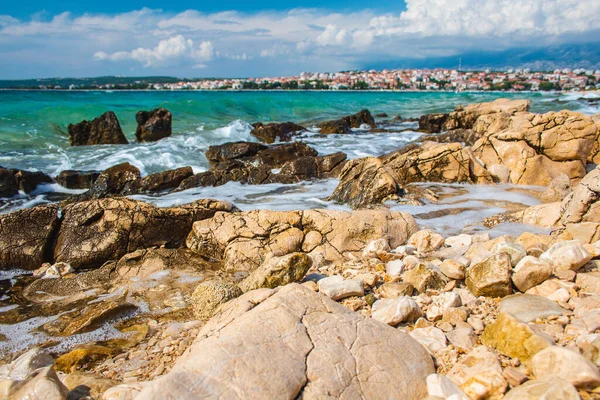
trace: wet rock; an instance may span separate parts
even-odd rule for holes
[[[3,370],[0,376],[5,379],[16,380],[24,380],[36,370],[53,364],[55,359],[45,350],[38,347],[34,347],[23,354],[9,364],[7,366],[6,370]]]
[[[372,157],[352,160],[346,163],[340,175],[340,180],[338,185],[332,194],[328,199],[340,204],[348,204],[354,209],[367,207],[368,205],[380,203],[391,196],[398,194],[401,188],[395,180],[384,168],[382,162],[378,158]]]
[[[62,186],[71,189],[87,189],[91,188],[93,184],[100,175],[100,171],[87,171],[67,170],[63,170],[59,175],[55,177],[56,182]]]
[[[27,194],[31,193],[36,189],[38,185],[46,183],[52,183],[54,182],[52,178],[46,174],[40,171],[36,171],[16,170],[16,169],[12,171],[16,180],[19,190]]]
[[[563,315],[565,310],[554,302],[542,296],[527,294],[515,294],[503,298],[499,306],[499,311],[507,313],[526,323],[532,322],[539,318],[544,318]]]
[[[116,382],[108,379],[102,379],[92,374],[77,372],[68,375],[64,378],[63,382],[69,390],[69,400],[71,397],[78,398],[84,398],[88,396],[94,399],[101,399],[104,392],[116,385]]]
[[[200,200],[183,206],[168,208],[158,208],[145,203],[123,198],[105,199],[73,204],[63,208],[63,219],[54,250],[55,262],[66,262],[77,269],[98,267],[108,260],[115,260],[135,250],[153,247],[162,247],[176,248],[182,246],[194,222],[211,217],[218,211],[234,211],[235,207],[229,203],[212,200]]]
[[[319,292],[329,297],[334,300],[340,300],[347,297],[364,295],[363,281],[358,279],[351,279],[345,280],[341,275],[334,275],[318,281]]]
[[[75,124],[68,125],[69,140],[72,146],[107,144],[129,144],[123,133],[116,115],[111,110],[91,121],[85,121]]]
[[[443,276],[435,269],[424,264],[420,263],[417,266],[404,272],[402,279],[405,282],[412,284],[419,293],[423,293],[428,289],[440,290],[445,286],[446,282]]]
[[[523,362],[529,361],[535,354],[552,345],[552,340],[537,334],[525,323],[505,312],[501,312],[492,324],[487,325],[481,338],[483,344],[495,349],[502,354],[513,358],[517,358]]]
[[[243,292],[261,288],[273,288],[295,282],[301,280],[312,265],[312,259],[303,253],[293,253],[280,257],[274,257],[266,261],[239,284]]]
[[[14,173],[10,170],[0,167],[0,198],[7,197],[12,197],[18,194],[19,187],[14,175]]]
[[[592,255],[577,241],[562,241],[553,245],[539,257],[540,260],[548,263],[556,270],[571,270],[576,271],[592,259]]]
[[[483,261],[468,268],[466,276],[466,284],[472,294],[476,296],[497,297],[503,297],[512,293],[511,276],[510,277],[511,266],[509,254],[501,253],[490,256]]]
[[[445,348],[447,343],[447,339],[443,331],[435,327],[427,327],[423,328],[417,328],[410,332],[410,336],[416,340],[422,345],[431,353],[435,353],[440,351]]]
[[[534,356],[531,363],[533,374],[536,378],[540,378],[550,376],[557,376],[568,381],[575,386],[579,388],[594,388],[600,384],[600,374],[597,367],[578,353],[558,346],[553,346],[541,351]]]
[[[293,136],[297,135],[300,131],[307,131],[304,127],[291,122],[277,123],[271,123],[265,124],[258,122],[252,125],[253,127],[251,133],[261,141],[268,144],[271,144],[275,142],[287,142],[291,140]]]
[[[13,381],[8,390],[8,399],[15,400],[28,400],[32,399],[57,400],[67,400],[68,390],[58,377],[51,366],[35,370],[27,379],[18,381]]]
[[[246,393],[253,398],[318,398],[326,396],[341,397],[422,399],[427,394],[425,378],[434,371],[431,359],[425,350],[406,334],[353,312],[317,293],[300,285],[292,284],[284,287],[259,301],[248,301],[255,293],[250,292],[223,307],[202,329],[196,341],[188,351],[187,356],[178,360],[170,373],[152,383],[138,396],[139,400],[162,398],[166,392],[179,399],[201,398],[216,393],[225,398],[232,393]],[[330,374],[335,364],[348,374]],[[188,385],[183,382],[195,381],[201,376],[203,385]],[[241,342],[244,349],[243,354],[238,353]],[[220,365],[218,371],[210,366]]]
[[[418,304],[411,298],[407,296],[403,296],[392,299],[382,299],[375,301],[372,306],[372,311],[371,315],[373,319],[380,321],[391,326],[395,326],[402,322],[412,322],[421,317],[422,313]]]
[[[410,237],[407,243],[415,246],[415,247],[419,253],[426,253],[434,251],[438,249],[443,245],[445,240],[444,237],[432,231],[433,230],[426,229],[417,232]]]
[[[0,269],[4,270],[13,269],[18,269],[34,270],[40,267],[42,263],[52,260],[52,243],[60,222],[58,214],[58,205],[45,205],[24,209],[0,216]]]
[[[474,399],[499,398],[506,391],[507,383],[502,374],[502,368],[495,354],[489,350],[484,346],[480,346],[469,352],[467,356],[463,358],[451,369],[447,375],[469,398]]]
[[[104,345],[94,344],[85,344],[83,345],[79,345],[69,352],[60,356],[56,361],[54,368],[58,371],[66,373],[73,373],[80,369],[101,361],[116,354],[117,350]]]
[[[521,292],[525,292],[531,288],[538,285],[548,279],[549,279],[552,274],[553,270],[552,266],[547,262],[531,256],[526,256],[520,260],[514,269],[511,279],[515,287],[519,289]]]
[[[138,178],[132,181],[126,183],[121,191],[122,194],[133,194],[143,192],[158,192],[177,188],[184,180],[193,176],[193,169],[189,167],[184,167],[152,174],[143,178]]]
[[[136,117],[137,126],[136,133],[136,140],[139,142],[153,142],[170,136],[172,132],[172,114],[167,110],[163,108],[159,108],[149,111],[141,111],[137,112]]]
[[[218,164],[219,163],[227,160],[242,159],[256,156],[259,151],[268,149],[268,147],[262,144],[253,142],[230,142],[222,145],[210,146],[205,154],[207,159],[212,163]]]
[[[442,128],[448,118],[448,114],[443,114],[430,114],[422,115],[419,119],[419,125],[418,130],[422,132],[431,133],[440,133],[442,130]]]
[[[408,214],[392,212],[385,210],[363,210],[351,212],[328,210],[282,211],[254,210],[254,211],[234,213],[217,213],[213,218],[195,223],[187,241],[187,247],[202,255],[223,261],[226,269],[232,271],[252,271],[272,256],[280,256],[301,251],[307,253],[313,260],[314,266],[320,266],[327,262],[338,261],[352,254],[359,255],[370,241],[386,237],[391,247],[396,247],[403,243],[416,229],[416,222]]]
[[[557,376],[550,376],[529,381],[519,386],[513,388],[505,395],[504,400],[537,400],[541,399],[556,400],[579,400],[580,397],[576,389],[569,381]]]
[[[210,280],[200,284],[196,289],[192,295],[192,302],[195,316],[204,321],[208,320],[212,317],[218,306],[232,299],[239,297],[243,292],[238,286],[232,283],[221,280]]]
[[[374,119],[368,110],[362,110],[356,114],[344,117],[338,120],[335,120],[322,123],[319,126],[321,134],[346,134],[351,132],[351,128],[359,128],[363,125],[367,125],[371,128],[375,128],[376,126]]]

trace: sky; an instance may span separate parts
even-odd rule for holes
[[[151,0],[143,3],[126,0],[108,0],[97,2],[23,0],[8,2],[0,10],[0,79],[56,77],[84,77],[109,75],[140,76],[164,75],[183,77],[238,77],[291,75],[306,71],[328,72],[352,69],[410,67],[455,67],[462,57],[464,66],[514,66],[525,61],[533,65],[553,65],[547,63],[578,64],[600,68],[600,0],[417,0],[368,2],[355,0],[310,0],[298,3],[287,0],[268,0],[216,2],[165,1]]]

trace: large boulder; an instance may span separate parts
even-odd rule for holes
[[[139,142],[153,142],[170,136],[172,132],[172,114],[167,110],[163,108],[159,108],[149,111],[139,111],[136,115],[136,121],[138,125],[136,131],[136,140]]]
[[[396,195],[401,191],[401,188],[390,173],[386,171],[381,160],[374,157],[369,157],[362,159],[355,159],[347,162],[341,172],[338,185],[332,194],[328,199],[338,203],[349,204],[353,209],[363,208],[369,205],[380,203],[391,196]]]
[[[197,339],[185,355],[179,358],[171,372],[145,387],[136,400],[163,399],[165,395],[184,400],[211,397],[246,399],[278,398],[283,399],[334,397],[344,399],[358,398],[381,399],[421,399],[427,396],[426,376],[434,372],[433,362],[427,351],[407,334],[353,312],[314,291],[297,284],[291,284],[278,290],[265,290],[253,291],[221,307],[220,311],[201,329]]]
[[[478,118],[484,115],[496,114],[513,115],[519,112],[525,112],[529,110],[530,100],[513,100],[501,98],[491,102],[481,103],[476,103],[465,106],[458,106],[453,112],[449,114],[443,125],[442,130],[447,131],[455,129],[472,129]]]
[[[229,203],[212,200],[201,200],[183,206],[168,208],[158,208],[146,203],[123,198],[110,198],[68,205],[63,210],[63,219],[54,250],[55,262],[66,262],[75,268],[87,268],[98,267],[108,260],[115,260],[132,251],[157,246],[174,248],[182,246],[194,222],[211,217],[218,211],[232,211],[236,208]]]
[[[346,134],[351,132],[351,128],[359,128],[363,125],[367,125],[371,128],[375,128],[376,126],[374,119],[368,110],[362,110],[354,115],[346,116],[338,120],[328,121],[320,124],[319,126],[321,134]]]
[[[422,115],[419,119],[419,123],[418,130],[422,132],[429,133],[438,133],[442,132],[443,127],[445,123],[448,118],[448,114],[441,113],[437,114],[430,114]]]
[[[0,166],[0,198],[5,197],[11,197],[16,195],[20,191],[28,194],[35,190],[39,184],[52,183],[53,179],[46,174],[40,171],[30,171],[15,169],[6,169]]]
[[[300,131],[307,131],[304,127],[291,122],[277,123],[271,123],[265,124],[258,122],[252,125],[253,127],[251,133],[261,141],[265,143],[271,144],[275,142],[287,142],[291,140],[293,136],[297,135]]]
[[[85,120],[76,124],[70,124],[68,127],[69,139],[71,146],[108,144],[129,144],[124,135],[116,115],[111,111],[109,111],[91,121]]]
[[[297,252],[304,252],[311,256],[315,265],[321,265],[325,263],[343,259],[352,254],[359,254],[370,241],[384,238],[392,249],[403,244],[417,229],[416,222],[409,214],[384,210],[360,210],[353,213],[334,210],[278,211],[255,210],[250,212],[218,213],[212,218],[196,222],[187,240],[187,247],[204,255],[223,261],[226,269],[237,271],[252,271],[272,256],[282,256]]]
[[[52,260],[52,244],[57,230],[60,224],[58,205],[43,205],[28,209],[24,209],[0,216],[0,270],[17,269],[33,270],[39,268],[41,264]]]

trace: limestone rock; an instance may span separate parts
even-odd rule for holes
[[[532,370],[535,377],[540,378],[548,376],[557,376],[568,381],[575,386],[579,388],[584,388],[588,387],[593,388],[600,384],[600,374],[597,367],[581,355],[573,351],[557,346],[552,346],[536,354],[532,360]]]
[[[8,399],[13,400],[67,400],[68,390],[65,385],[61,382],[51,366],[35,370],[26,380],[13,381],[8,390]]]
[[[560,225],[566,226],[570,224],[585,222],[600,222],[600,205],[598,201],[600,198],[600,165],[590,172],[577,184],[573,190],[561,203],[561,214]]]
[[[408,321],[410,322],[414,321],[422,315],[421,310],[417,303],[411,298],[407,296],[404,296],[392,299],[385,299],[377,300],[372,306],[372,311],[371,315],[373,319],[377,320],[389,325],[394,326],[398,325],[399,323]]]
[[[468,398],[457,385],[444,375],[436,374],[432,374],[427,377],[427,384],[428,392],[429,396],[435,396],[440,397],[446,399],[453,395],[452,399],[461,400],[469,400]]]
[[[571,181],[568,175],[562,174],[553,179],[547,189],[542,193],[541,198],[543,202],[548,203],[556,202],[560,202],[568,196],[572,189]]]
[[[300,131],[307,131],[304,127],[291,122],[277,123],[272,123],[264,124],[259,122],[254,124],[251,133],[253,135],[263,142],[269,144],[279,141],[280,142],[286,142],[291,140],[293,136],[297,135]]]
[[[45,261],[51,261],[52,243],[60,222],[58,214],[59,208],[55,205],[44,205],[26,209],[19,210],[8,214],[0,215],[0,270],[18,269],[33,270],[39,268]]]
[[[502,374],[502,368],[495,354],[493,353],[484,346],[480,346],[469,352],[467,356],[463,358],[451,369],[447,375],[469,398],[477,400],[492,398],[500,398],[502,394],[506,392],[507,383]]]
[[[446,283],[442,275],[435,269],[424,264],[420,263],[418,265],[411,269],[404,272],[402,276],[402,280],[413,285],[416,290],[423,294],[427,289],[441,290],[444,287]]]
[[[485,115],[494,114],[513,115],[519,112],[529,111],[530,101],[526,100],[513,100],[501,98],[490,102],[482,103],[476,103],[465,106],[458,106],[453,112],[449,114],[447,120],[442,127],[445,130],[459,129],[457,128],[468,129],[473,128],[478,118]]]
[[[547,262],[531,256],[526,256],[520,260],[514,269],[512,276],[512,282],[521,292],[525,292],[531,288],[549,279],[552,274],[553,270],[552,266]]]
[[[440,113],[441,114],[430,114],[422,115],[419,119],[419,125],[418,130],[422,132],[431,133],[438,133],[442,132],[442,128],[448,117],[448,114],[444,114]]]
[[[580,287],[581,291],[588,293],[600,294],[600,272],[590,272],[588,273],[579,273],[577,274],[575,283]]]
[[[381,399],[385,398],[422,399],[427,395],[426,377],[434,372],[433,363],[425,349],[404,333],[348,310],[323,296],[297,284],[283,287],[261,302],[256,300],[248,301],[254,294],[250,292],[223,307],[202,329],[196,341],[184,356],[178,359],[171,372],[153,382],[140,393],[136,400],[161,399],[165,393],[182,400],[215,396],[225,398],[261,399],[266,398],[294,399],[299,397],[309,399],[326,397]],[[340,374],[331,374],[333,366],[339,367]]]
[[[386,283],[379,287],[379,294],[381,298],[394,299],[403,296],[412,296],[414,289],[413,285],[407,282],[390,282]]]
[[[391,276],[401,276],[404,271],[405,267],[405,266],[402,260],[393,260],[386,263],[386,273]]]
[[[474,331],[471,327],[464,327],[462,328],[457,328],[447,333],[446,334],[447,339],[453,346],[461,351],[466,352],[472,350],[477,342],[477,336]]]
[[[102,396],[107,390],[116,385],[115,381],[100,378],[92,374],[76,372],[66,376],[63,381],[66,387],[70,390],[69,397],[81,398],[87,396],[88,396],[94,399],[102,399]]]
[[[446,292],[432,298],[433,302],[429,306],[426,313],[428,320],[433,322],[441,319],[445,311],[451,308],[455,307],[459,307],[463,304],[460,297],[457,293],[451,292]]]
[[[539,257],[539,260],[548,262],[556,270],[571,270],[576,271],[592,259],[592,255],[577,241],[563,241],[555,244],[551,247]]]
[[[513,358],[517,358],[523,362],[529,361],[535,354],[548,347],[552,344],[550,340],[535,333],[528,325],[505,312],[501,312],[492,324],[487,325],[481,338],[483,344],[496,349],[499,353]]]
[[[115,386],[107,390],[102,396],[102,400],[134,400],[137,396],[145,387],[149,386],[149,382],[132,382],[134,383],[123,384]]]
[[[460,280],[465,279],[466,270],[466,266],[452,259],[445,259],[440,265],[440,271],[446,276],[451,279]]]
[[[424,328],[417,328],[410,332],[410,336],[412,337],[420,343],[431,353],[435,353],[445,348],[447,343],[447,339],[443,331],[435,327],[426,327]]]
[[[274,257],[268,260],[255,270],[238,285],[245,292],[260,288],[273,288],[295,282],[301,280],[312,265],[312,259],[303,253],[293,253],[280,257]]]
[[[170,136],[172,132],[172,113],[163,108],[158,108],[150,111],[141,111],[137,112],[136,117],[137,126],[136,133],[136,140],[139,142],[153,142]]]
[[[1,378],[16,380],[25,380],[33,371],[53,364],[54,360],[52,356],[45,350],[37,347],[34,347],[26,352],[10,363],[6,375]]]
[[[545,318],[553,316],[561,316],[566,311],[554,302],[542,296],[529,294],[514,294],[503,298],[499,306],[499,311],[507,313],[526,323],[534,322],[537,318]]]
[[[191,167],[176,168],[178,169],[169,170],[149,175],[143,178],[138,178],[133,181],[127,183],[123,188],[120,193],[126,195],[149,192],[158,192],[176,188],[186,179],[193,176],[193,171]]]
[[[491,256],[479,263],[474,265],[467,269],[466,282],[467,286],[473,295],[477,296],[496,297],[503,297],[512,293],[510,274],[511,269],[510,258],[506,253],[499,253]]]
[[[345,280],[341,275],[334,275],[318,281],[319,292],[329,297],[334,300],[339,300],[347,297],[364,295],[363,280],[351,279]]]
[[[519,386],[513,388],[505,395],[504,400],[537,400],[541,399],[548,400],[580,400],[580,397],[575,387],[566,380],[561,377],[554,376],[550,376],[529,381]]]
[[[238,286],[232,283],[220,280],[211,280],[200,283],[192,295],[192,302],[195,316],[200,319],[206,321],[212,317],[218,306],[232,299],[239,297],[243,292]]]
[[[71,124],[68,127],[70,145],[72,146],[107,144],[129,144],[123,133],[116,115],[111,110],[91,121],[83,121],[77,124]]]
[[[419,231],[414,234],[409,238],[408,243],[416,247],[417,251],[421,253],[426,253],[437,250],[443,245],[445,240],[444,237],[430,230],[427,229]]]
[[[507,253],[510,257],[512,267],[515,267],[527,254],[526,250],[521,245],[513,243],[502,242],[495,245],[492,250],[492,253]]]

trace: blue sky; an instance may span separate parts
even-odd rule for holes
[[[270,76],[296,74],[302,71],[333,71],[371,67],[455,66],[461,56],[474,66],[517,64],[524,60],[535,65],[547,66],[551,60],[600,68],[600,0],[419,0],[368,2],[354,0],[340,1],[307,1],[297,4],[289,1],[184,2],[179,0],[138,2],[109,0],[95,3],[69,0],[53,3],[25,0],[6,4],[0,10],[0,79],[65,76],[77,77],[107,75],[166,75],[186,77],[249,76]]]

